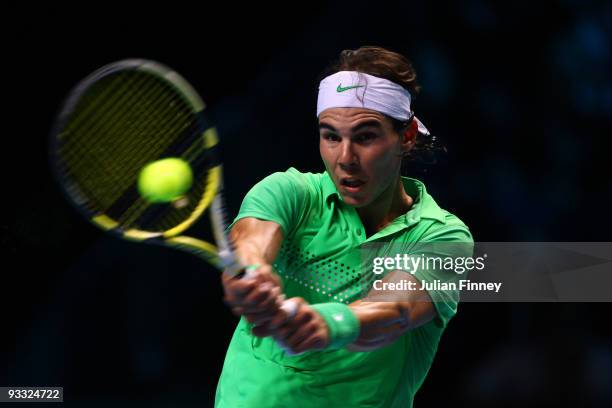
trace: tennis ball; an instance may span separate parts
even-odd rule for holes
[[[138,189],[142,197],[151,202],[169,202],[175,200],[188,191],[192,184],[193,178],[192,170],[187,162],[179,158],[167,158],[147,164],[141,171],[138,178]]]

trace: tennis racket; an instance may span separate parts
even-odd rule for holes
[[[55,175],[67,198],[85,218],[104,231],[127,240],[168,246],[190,252],[233,276],[241,274],[244,268],[238,261],[226,232],[227,226],[223,194],[222,166],[218,153],[219,140],[216,129],[207,115],[204,103],[192,86],[175,71],[157,62],[140,59],[129,59],[106,65],[82,80],[70,93],[61,108],[51,133],[51,160]],[[193,184],[178,202],[152,203],[144,199],[138,191],[137,182],[140,171],[148,163],[170,157],[179,158],[189,163],[193,174]],[[207,211],[210,217],[215,244],[182,234]]]

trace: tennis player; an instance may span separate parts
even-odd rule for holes
[[[451,281],[458,278],[456,273],[442,270],[420,269],[409,272],[398,268],[376,277],[378,282],[413,282],[411,290],[404,291],[398,299],[371,300],[373,272],[363,264],[364,247],[368,244],[399,248],[412,255],[416,246],[431,243],[468,243],[453,252],[454,256],[471,256],[472,235],[461,220],[438,206],[421,181],[400,175],[402,161],[431,140],[430,131],[413,115],[412,100],[418,89],[415,72],[409,61],[401,55],[379,47],[363,47],[353,51],[344,51],[319,85],[317,114],[320,132],[319,149],[326,171],[318,174],[302,173],[293,168],[270,175],[253,187],[244,199],[231,233],[242,261],[249,265],[246,279],[223,278],[226,301],[235,314],[242,316],[231,341],[217,389],[215,406],[220,407],[410,407],[432,363],[442,333],[457,310],[458,295],[453,291],[419,289],[423,280]],[[289,300],[281,308],[283,296]]]

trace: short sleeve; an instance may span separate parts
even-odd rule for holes
[[[422,238],[418,244],[413,247],[413,253],[422,255],[427,262],[426,267],[417,268],[414,275],[420,282],[435,282],[435,288],[427,290],[437,312],[437,316],[434,320],[435,324],[441,328],[445,327],[452,317],[456,314],[459,301],[459,281],[467,277],[467,268],[463,267],[466,258],[472,257],[474,246],[472,236],[467,227],[457,219],[457,222],[450,222],[445,225],[432,228]]]
[[[268,176],[252,187],[243,200],[238,214],[233,223],[243,218],[252,217],[263,220],[275,222],[280,225],[285,236],[289,235],[298,223],[302,213],[308,204],[308,185],[302,174],[293,167],[284,172],[277,172]]]

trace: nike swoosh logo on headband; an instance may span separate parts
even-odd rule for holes
[[[356,88],[363,87],[363,85],[357,85],[345,87],[342,87],[341,84],[339,84],[336,90],[339,93],[343,92],[350,89]]]

